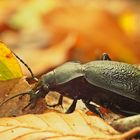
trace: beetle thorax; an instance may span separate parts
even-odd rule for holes
[[[55,80],[54,71],[50,71],[49,73],[45,74],[41,77],[41,81],[44,87],[45,86],[49,87],[51,85],[55,85]]]

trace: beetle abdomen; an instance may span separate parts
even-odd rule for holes
[[[121,95],[121,96],[125,96],[129,98],[133,98],[135,100],[139,100],[140,102],[140,70],[136,68],[132,65],[124,63],[112,61],[93,61],[83,65],[85,74],[85,77],[88,82],[96,86],[112,91]]]

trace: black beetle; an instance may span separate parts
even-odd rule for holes
[[[113,61],[109,61],[110,59],[107,54],[103,54],[101,60],[93,61],[89,62],[85,64],[81,64],[78,62],[67,62],[53,70],[42,76],[36,86],[30,91],[26,93],[22,93],[11,98],[2,103],[3,104],[12,98],[22,95],[29,94],[30,98],[29,104],[25,108],[30,105],[33,106],[35,105],[38,98],[43,98],[47,95],[49,91],[56,91],[60,93],[60,97],[58,102],[59,103],[51,106],[62,105],[63,96],[69,97],[74,100],[66,113],[70,113],[74,111],[76,106],[77,100],[81,99],[88,109],[102,116],[99,108],[100,107],[90,103],[94,102],[100,105],[113,109],[117,110],[128,115],[140,114],[140,70],[133,65],[125,63]]]

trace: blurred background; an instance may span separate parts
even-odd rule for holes
[[[19,0],[0,0],[0,41],[5,43],[21,58],[28,64],[36,75],[40,75],[65,62],[65,61],[76,60],[80,61],[83,63],[97,59],[100,59],[101,55],[105,52],[109,54],[112,60],[122,61],[134,64],[140,64],[140,0],[87,0]],[[24,66],[22,66],[24,75],[30,75]]]

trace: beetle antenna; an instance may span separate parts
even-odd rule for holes
[[[7,103],[8,101],[19,96],[23,96],[27,94],[29,95],[30,93],[27,92],[25,93],[18,94],[9,98],[0,104],[0,107],[4,105],[3,104]]]
[[[38,82],[38,80],[33,73],[30,67],[18,56],[11,50],[11,51],[19,61],[23,64],[24,64],[24,65],[29,71],[33,79],[37,82]]]

